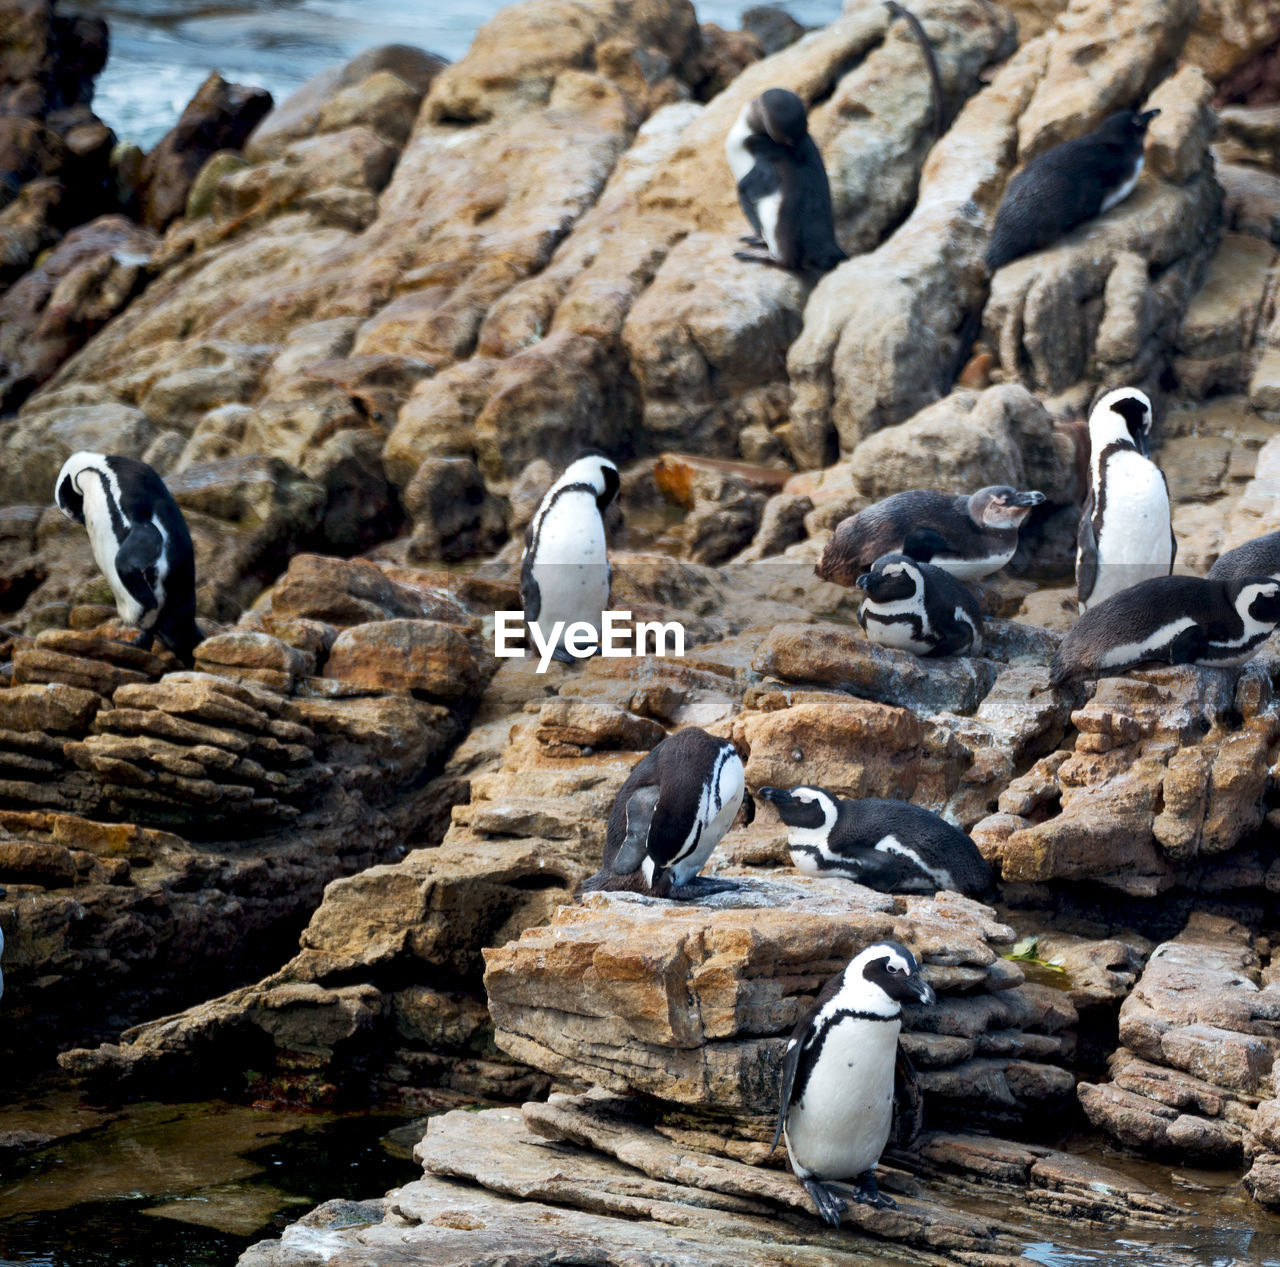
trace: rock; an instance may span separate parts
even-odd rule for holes
[[[854,488],[871,502],[910,488],[973,489],[990,484],[1008,484],[1021,489],[1038,489],[1051,501],[1069,501],[1073,469],[1072,457],[1042,405],[1024,388],[1012,384],[989,388],[982,393],[960,389],[901,424],[878,432],[856,446],[848,462]]]
[[[1224,190],[1224,222],[1229,229],[1257,236],[1280,246],[1280,176],[1247,165],[1218,161],[1215,166],[1216,175]]]
[[[1226,106],[1219,112],[1218,141],[1217,152],[1229,162],[1251,164],[1280,173],[1280,103],[1255,106]]]
[[[146,156],[141,169],[137,194],[142,223],[155,230],[162,230],[185,210],[193,182],[208,159],[217,151],[238,151],[250,133],[271,109],[272,97],[266,90],[227,83],[216,72],[209,75],[183,111],[177,123]]]
[[[488,494],[479,470],[469,458],[437,458],[423,461],[404,493],[405,508],[416,526],[408,554],[416,560],[453,561],[493,552],[506,534],[505,516],[497,499]]]
[[[316,666],[315,657],[266,634],[247,631],[234,631],[204,640],[196,648],[196,667],[198,671],[210,672],[233,680],[260,684],[285,693],[292,691],[296,678],[314,673]]]
[[[791,45],[803,36],[805,28],[780,5],[758,5],[745,10],[741,16],[744,29],[755,37],[765,55],[771,55]]]
[[[550,756],[579,756],[604,747],[647,752],[665,737],[665,731],[657,723],[602,700],[590,700],[561,695],[547,701],[541,708],[536,738]]]
[[[468,695],[476,686],[479,671],[466,639],[457,629],[437,621],[396,619],[354,625],[342,631],[331,646],[324,675],[358,690],[377,691],[422,692],[433,697],[450,700]]]

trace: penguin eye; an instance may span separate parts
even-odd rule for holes
[[[888,966],[888,971],[895,974],[899,974],[904,970],[899,966],[890,962]]]

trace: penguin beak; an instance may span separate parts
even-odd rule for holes
[[[777,803],[785,799],[789,795],[784,790],[770,786],[766,786],[757,789],[757,795],[763,799],[771,803]]]
[[[868,591],[874,578],[871,573],[864,573],[857,578],[856,587],[861,590]]]
[[[1017,492],[1010,500],[1013,506],[1029,508],[1043,504],[1046,499],[1044,494],[1038,491]]]
[[[914,976],[909,979],[908,984],[922,1004],[929,1005],[936,1003],[936,994],[932,987],[920,976]]]
[[[1157,108],[1143,112],[1138,115],[1138,121],[1141,127],[1145,129],[1153,119],[1162,112]]]

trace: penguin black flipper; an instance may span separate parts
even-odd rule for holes
[[[135,522],[116,554],[115,567],[121,581],[146,612],[154,612],[161,606],[155,593],[156,567],[163,553],[164,538],[152,522]]]
[[[923,1127],[924,1108],[923,1093],[918,1075],[910,1058],[900,1044],[897,1049],[895,1066],[894,1123],[890,1141],[893,1146],[902,1149],[909,1149],[917,1140]]]
[[[929,563],[935,555],[951,556],[958,552],[937,530],[930,528],[916,528],[908,532],[902,543],[902,552],[915,561]]]
[[[1175,665],[1184,664],[1194,664],[1207,654],[1210,642],[1209,634],[1203,626],[1196,624],[1180,632],[1170,644],[1168,652],[1168,662]]]
[[[534,556],[531,548],[533,540],[533,522],[526,527],[525,540],[525,551],[521,567],[520,593],[523,611],[527,622],[537,622],[541,609],[541,596],[539,587],[533,575],[533,566]]]
[[[770,1151],[776,1149],[785,1129],[787,1115],[793,1095],[803,1093],[803,1086],[797,1089],[796,1082],[802,1056],[815,1037],[811,1022],[821,1009],[839,990],[842,978],[838,975],[825,984],[812,1004],[799,1019],[789,1038],[784,1059],[779,1094],[779,1110],[775,1133]]]
[[[661,790],[655,784],[639,788],[627,801],[624,808],[626,834],[622,843],[610,863],[610,868],[616,875],[627,875],[638,870],[646,857],[651,829]]]
[[[933,648],[929,651],[929,656],[934,657],[963,654],[972,648],[975,635],[973,627],[960,620],[953,620],[944,624],[935,625],[935,632],[940,635]]]
[[[759,201],[779,191],[782,185],[774,162],[758,162],[737,186],[740,205],[754,232],[754,240],[761,246],[766,246],[763,227],[756,208]]]
[[[1091,488],[1086,497],[1077,533],[1077,594],[1080,605],[1087,603],[1094,590],[1097,581],[1098,551],[1093,526],[1094,496]]]

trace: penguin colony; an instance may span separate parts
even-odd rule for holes
[[[1080,618],[1053,656],[1048,685],[1055,688],[1153,663],[1233,665],[1249,659],[1280,622],[1280,532],[1223,554],[1207,578],[1170,576],[1175,555],[1166,482],[1148,452],[1154,412],[1144,392],[1126,386],[1105,394],[1090,412],[1089,488],[1078,532],[1076,568]],[[903,1005],[930,1006],[936,996],[910,949],[889,940],[866,947],[824,987],[792,1033],[781,1065],[776,1136],[821,1218],[838,1226],[849,1198],[881,1208],[896,1204],[878,1191],[874,1170],[893,1132],[895,1087],[907,1104],[898,1141],[907,1145],[920,1120],[919,1084],[899,1044]],[[1039,491],[992,485],[969,494],[928,490],[903,491],[851,516],[838,525],[815,568],[818,578],[865,591],[857,618],[871,641],[926,657],[981,653],[984,630],[980,603],[967,584],[992,575],[1013,560],[1021,530],[1045,499]],[[737,817],[753,813],[743,762],[732,742],[690,725],[666,737],[635,765],[613,801],[600,868],[582,890],[630,890],[654,899],[710,900],[739,886],[699,874]],[[56,480],[54,500],[65,515],[86,527],[95,561],[112,588],[121,620],[139,629],[136,645],[150,647],[157,638],[187,666],[197,643],[194,552],[184,517],[155,470],[134,459],[80,451],[68,458]],[[757,788],[787,828],[791,860],[802,873],[839,877],[889,892],[930,894],[942,889],[983,897],[995,890],[991,869],[966,834],[936,814],[908,802],[868,798],[849,802],[822,787]],[[724,144],[750,234],[739,259],[817,275],[847,259],[837,240],[829,184],[800,96],[772,87],[745,105]],[[985,263],[993,271],[1049,243],[1130,196],[1142,172],[1145,131],[1157,111],[1121,111],[1090,133],[1036,157],[1010,181],[997,214]],[[545,494],[528,528],[520,570],[525,619],[544,629],[583,621],[598,628],[610,591],[605,515],[621,489],[618,467],[603,455],[585,453],[570,465]],[[936,60],[922,40],[934,90],[935,126],[945,125]],[[922,37],[919,23],[896,2],[889,9]],[[553,658],[572,666],[578,657],[558,643]]]

